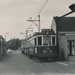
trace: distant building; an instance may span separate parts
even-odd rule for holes
[[[4,38],[0,35],[0,55],[5,55],[7,52],[7,46]]]
[[[58,25],[58,44],[59,44],[59,53],[60,53],[60,57],[61,57],[61,45],[63,45],[63,49],[64,49],[64,58],[65,58],[65,60],[68,60],[68,56],[72,56],[75,55],[75,17],[64,17],[60,19],[59,22],[57,22],[58,21],[59,17],[53,17],[52,24],[51,24],[51,29],[53,29],[54,32],[57,34],[57,25]],[[56,36],[57,36],[57,35]]]

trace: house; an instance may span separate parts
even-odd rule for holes
[[[7,51],[7,46],[4,38],[0,35],[0,55],[6,55]]]
[[[63,45],[64,55],[65,60],[68,60],[69,55],[70,56],[74,56],[75,54],[75,17],[62,17],[60,20],[60,17],[53,17],[52,23],[51,26],[51,30],[52,28],[55,33],[57,38],[59,48],[59,55],[61,58],[61,45]],[[58,32],[58,33],[57,34],[57,32]],[[57,37],[57,36],[58,36],[59,37]]]

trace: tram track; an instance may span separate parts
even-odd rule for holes
[[[52,66],[48,66],[48,64],[42,63],[41,64],[43,65],[54,70],[59,73],[62,74],[66,73],[66,74],[70,73],[71,70],[73,74],[75,69],[74,66],[70,65],[66,66],[64,64],[64,66],[61,64],[57,64],[57,67],[56,68]],[[60,70],[59,68],[60,65]],[[69,68],[69,69],[68,70],[68,68]]]
[[[37,60],[32,60],[37,63],[38,63],[38,64],[50,69],[60,74],[61,74],[61,72],[51,67],[46,65],[41,61]],[[63,72],[62,74],[64,74]]]
[[[60,72],[52,67],[46,65],[42,63],[41,64],[43,65],[53,70],[54,70],[60,74],[61,74],[61,72]],[[63,74],[64,73],[62,73],[62,74]]]
[[[73,67],[74,66],[66,62],[53,62],[47,61],[43,61],[36,59],[30,59],[33,64],[37,69],[38,67],[38,71],[37,72],[41,73],[39,74],[46,73],[51,73],[49,74],[53,73],[51,74],[57,74],[61,75],[62,73],[62,75],[66,73],[66,74],[71,73],[75,74],[74,73],[74,70],[75,68]],[[65,65],[68,64],[67,66]],[[33,71],[34,71],[34,70],[33,69]]]

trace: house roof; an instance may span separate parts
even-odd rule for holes
[[[75,31],[75,17],[64,17],[60,19],[61,20],[58,19],[60,18],[58,17],[54,17],[56,24],[57,22],[59,20],[59,22],[58,25],[58,30],[61,31]]]

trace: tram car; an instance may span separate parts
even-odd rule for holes
[[[56,59],[57,58],[57,54],[56,45],[56,36],[53,30],[47,29],[42,29],[42,31],[41,32],[37,32],[32,35],[34,36],[32,36],[27,39],[26,39],[25,43],[25,47],[24,52],[26,54],[31,58],[45,59],[51,59],[49,60]]]

